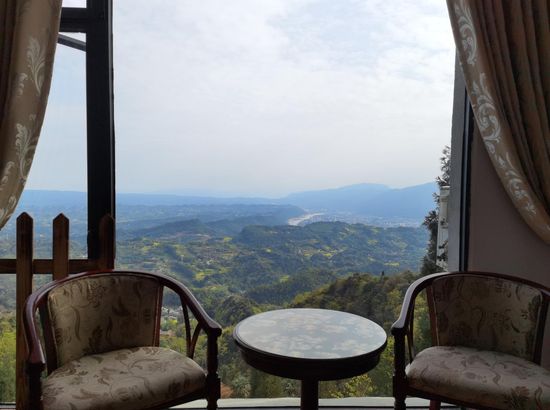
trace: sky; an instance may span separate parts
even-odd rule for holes
[[[215,195],[281,196],[296,191],[330,188],[366,182],[402,187],[433,181],[439,173],[439,157],[444,146],[450,143],[454,62],[454,45],[444,0],[115,0],[114,9],[115,118],[117,191],[122,192],[163,192]],[[33,189],[86,190],[86,178],[84,53],[58,46],[52,88],[44,126],[27,187]],[[82,0],[65,0],[64,6],[83,4]]]

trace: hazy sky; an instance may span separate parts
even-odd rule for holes
[[[258,195],[279,195],[294,191],[334,187],[363,182],[375,182],[397,187],[432,181],[438,174],[440,150],[450,141],[454,55],[454,46],[444,0],[115,0],[114,5],[116,154],[117,158],[117,189],[121,192],[169,191]],[[84,84],[84,53],[59,46],[51,95],[44,128],[27,188],[86,190]]]

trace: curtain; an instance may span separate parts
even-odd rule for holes
[[[50,86],[61,11],[61,0],[0,0],[0,228],[5,224],[14,211],[27,179],[33,159],[45,112]]]
[[[550,244],[550,45],[549,1],[545,0],[447,0],[448,7],[459,59],[479,131],[498,175],[509,196],[525,221],[546,243]]]

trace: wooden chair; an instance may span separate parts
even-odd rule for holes
[[[393,379],[393,389],[395,400],[395,409],[406,409],[405,400],[407,395],[431,399],[430,409],[439,409],[441,401],[471,408],[484,409],[550,409],[550,372],[540,366],[544,332],[550,297],[549,289],[533,282],[501,274],[482,272],[454,272],[429,275],[414,282],[407,291],[399,319],[392,325],[392,333],[395,338],[395,367]],[[430,316],[433,346],[415,354],[413,331],[415,298],[422,290],[426,290]]]
[[[151,273],[104,270],[78,274],[48,283],[31,295],[26,303],[23,320],[29,355],[27,366],[29,381],[30,408],[49,410],[118,409],[116,410],[159,409],[205,397],[210,410],[217,409],[217,400],[220,396],[220,380],[217,374],[217,339],[221,334],[221,327],[210,318],[187,288],[170,277]],[[185,355],[159,346],[160,323],[163,291],[165,287],[179,294],[182,306],[187,350]],[[206,372],[192,359],[201,329],[207,334],[207,367]],[[42,379],[42,372],[47,369],[47,376]],[[40,321],[36,318],[39,311]]]

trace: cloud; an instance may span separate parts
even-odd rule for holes
[[[278,0],[190,1],[116,0],[115,5],[115,96],[117,144],[117,184],[120,191],[203,189],[250,194],[279,194],[302,189],[329,187],[361,182],[380,182],[400,186],[430,181],[438,174],[438,160],[442,147],[449,143],[454,63],[454,48],[444,3],[439,1]]]

